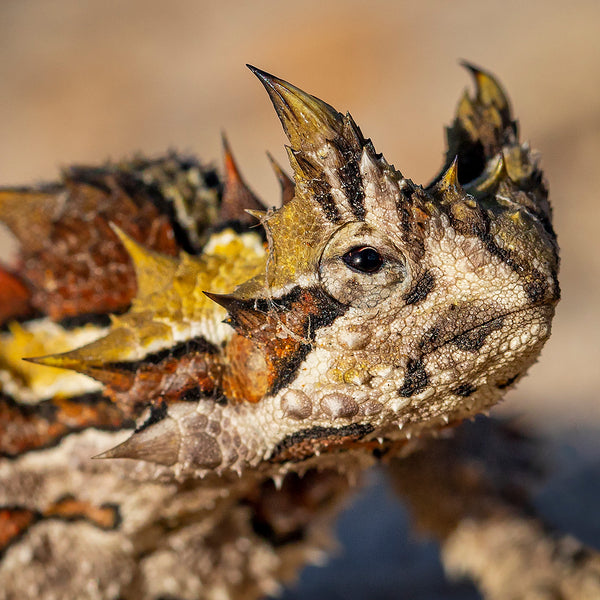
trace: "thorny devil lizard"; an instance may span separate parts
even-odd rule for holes
[[[553,583],[564,597],[583,598],[581,578],[598,565],[593,552],[578,547],[577,560],[533,520],[521,519],[512,503],[500,504],[489,490],[504,486],[492,468],[473,471],[460,440],[472,433],[431,441],[435,435],[493,406],[535,360],[548,335],[558,297],[558,252],[543,175],[528,145],[520,143],[507,97],[492,76],[468,64],[476,84],[476,96],[463,95],[447,137],[446,165],[427,187],[414,184],[379,155],[351,118],[279,78],[252,68],[266,89],[287,134],[293,181],[274,163],[282,188],[281,208],[267,210],[245,184],[226,145],[224,180],[212,169],[176,154],[101,166],[67,168],[57,184],[0,190],[0,218],[18,246],[0,269],[0,383],[0,598],[253,598],[272,592],[304,563],[317,560],[330,542],[324,529],[360,471],[378,461],[387,464],[421,524],[441,539],[448,568],[474,577],[489,597],[505,598],[517,580],[536,591],[560,565],[562,575]],[[474,425],[487,436],[519,447],[517,436]],[[539,576],[528,558],[533,544],[544,549]],[[503,559],[525,553],[520,570]],[[422,448],[425,439],[435,447],[431,456]],[[517,537],[522,553],[506,545]]]

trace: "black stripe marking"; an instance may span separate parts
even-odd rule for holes
[[[109,313],[87,313],[64,317],[57,322],[61,327],[67,330],[72,330],[87,325],[93,325],[99,327],[109,327],[111,322],[110,315]],[[122,314],[126,311],[116,311],[110,314],[118,315],[116,314]]]
[[[158,364],[167,358],[174,359],[178,359],[191,354],[198,353],[200,354],[205,353],[213,355],[219,353],[219,349],[201,336],[177,343],[173,346],[148,354],[142,359],[134,361],[118,361],[106,363],[101,368],[108,370],[120,370],[135,373],[143,366],[149,364]]]
[[[409,359],[406,369],[406,375],[403,385],[399,391],[400,396],[405,397],[410,397],[419,393],[426,389],[429,383],[429,378],[426,372],[421,358],[416,359]]]
[[[477,387],[470,383],[462,383],[457,386],[451,390],[453,394],[463,397],[468,397],[477,391]]]
[[[118,431],[135,428],[135,422],[129,418],[125,418],[115,404],[100,392],[87,393],[65,399],[48,399],[35,404],[22,403],[5,394],[0,392],[0,417],[3,416],[4,424],[0,418],[0,453],[0,457],[11,459],[17,458],[29,452],[55,447],[67,436],[88,429],[94,429],[102,431]],[[82,406],[81,414],[86,415],[85,407],[98,408],[98,419],[91,419],[78,423],[76,415],[70,414],[66,417],[61,414],[62,406],[66,401],[71,405],[71,410],[78,404]],[[18,431],[14,429],[17,420],[21,427]],[[59,430],[51,431],[57,425]],[[14,435],[8,436],[11,431]]]
[[[334,427],[326,427],[318,426],[297,432],[287,436],[280,442],[275,447],[270,458],[271,461],[276,460],[279,455],[299,444],[305,441],[313,441],[330,438],[350,438],[358,440],[369,434],[374,430],[374,426],[370,424],[355,423],[338,428]],[[301,458],[291,458],[285,459],[294,462],[298,462],[306,457]]]
[[[163,420],[167,415],[167,405],[165,402],[161,402],[157,404],[151,404],[149,408],[150,409],[150,413],[147,419],[140,426],[136,428],[134,433],[138,433]]]
[[[407,305],[415,304],[425,299],[429,293],[433,290],[435,282],[434,276],[427,270],[417,281],[413,288],[406,293],[403,297]]]
[[[501,329],[504,321],[504,317],[498,317],[486,323],[474,328],[455,337],[452,342],[458,349],[471,352],[477,352],[483,345],[487,337],[494,331]]]
[[[472,209],[467,213],[469,217],[465,220],[456,219],[451,206],[446,209],[446,213],[449,218],[454,229],[461,234],[478,237],[483,243],[490,254],[497,257],[513,271],[525,280],[525,291],[531,303],[535,304],[544,299],[548,291],[548,284],[545,276],[536,269],[531,268],[515,257],[514,253],[510,249],[499,246],[490,232],[490,224],[489,217],[484,211]],[[558,286],[556,295],[558,300]]]
[[[529,299],[533,304],[541,300],[546,296],[548,289],[548,284],[546,278],[538,270],[534,269],[529,273],[527,275],[527,282],[525,285],[525,291]]]
[[[331,325],[337,318],[345,313],[348,307],[340,303],[320,288],[316,287],[307,289],[318,306],[318,314],[307,315],[303,335],[308,337],[311,342],[315,339],[316,331],[321,328]],[[269,394],[274,394],[290,384],[296,377],[300,366],[312,348],[312,344],[301,344],[298,350],[286,360],[279,372],[277,380],[269,390]],[[290,293],[276,301],[278,305],[290,307],[294,302],[298,300],[303,291],[301,287],[295,287]]]
[[[303,173],[305,179],[304,183],[312,195],[312,199],[319,204],[326,218],[333,223],[338,223],[341,219],[340,213],[331,193],[331,185],[324,177],[324,173],[318,168],[300,151],[295,151],[294,155],[299,166]]]
[[[506,380],[497,384],[496,385],[497,388],[502,390],[507,388],[511,386],[519,377],[521,373],[518,373],[513,376],[510,377]]]
[[[338,174],[343,192],[347,199],[353,214],[359,220],[364,220],[366,213],[364,203],[365,196],[362,177],[356,152],[344,138],[336,140],[335,144],[342,155],[342,165],[338,170]]]

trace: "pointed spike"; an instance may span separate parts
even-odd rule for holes
[[[24,357],[21,359],[34,364],[51,367],[72,370],[80,372],[86,368],[86,363],[80,359],[68,356],[71,353],[66,353],[62,354],[55,354],[37,357]]]
[[[493,159],[495,160],[489,162],[487,167],[482,174],[482,175],[465,186],[465,190],[469,193],[475,195],[480,195],[486,193],[503,179],[508,177],[505,160],[502,151]]]
[[[360,164],[360,171],[363,177],[367,177],[367,180],[377,181],[380,179],[382,172],[382,164],[377,159],[370,145],[365,145],[362,150]]]
[[[245,213],[246,212],[260,222],[262,222],[268,213],[267,211],[263,210],[258,210],[246,209]]]
[[[507,97],[500,85],[492,75],[467,61],[461,61],[461,65],[470,71],[474,79],[477,90],[477,100],[482,104],[486,106],[492,105],[501,110],[508,109],[509,105]]]
[[[358,150],[362,148],[365,144],[365,140],[360,129],[348,111],[343,118],[343,133],[345,138],[353,143],[354,147]]]
[[[257,76],[265,88],[281,121],[287,136],[294,149],[311,150],[318,148],[331,139],[342,134],[343,118],[341,114],[328,104],[317,98],[304,92],[291,84],[259,69],[250,65],[246,65]]]
[[[257,329],[264,324],[268,317],[266,313],[254,308],[252,300],[243,300],[232,294],[221,294],[206,292],[205,290],[204,294],[209,298],[227,310],[231,318],[230,324],[237,330],[241,332],[249,332]]]
[[[473,102],[471,98],[467,89],[465,89],[462,94],[458,104],[457,111],[458,116],[466,116],[470,115],[474,113],[474,109]]]
[[[181,433],[176,423],[172,418],[167,417],[134,433],[125,441],[113,448],[93,457],[97,459],[105,459],[126,458],[146,461],[168,466],[174,465],[178,459]]]
[[[139,359],[138,350],[138,341],[133,331],[125,328],[118,328],[110,331],[107,335],[76,349],[67,352],[38,357],[26,358],[27,361],[42,365],[73,370],[91,375],[91,371],[98,370],[110,371],[104,366],[114,363],[135,360]]]
[[[292,200],[295,194],[295,183],[275,160],[271,154],[266,152],[272,167],[275,172],[281,188],[281,205],[284,206]]]
[[[222,224],[231,221],[239,221],[245,224],[251,224],[255,220],[249,215],[248,210],[257,210],[264,209],[264,206],[257,197],[250,189],[242,177],[233,155],[225,134],[222,134],[222,140],[224,152],[225,178],[224,188],[219,215],[218,224]]]
[[[121,242],[132,260],[136,275],[137,291],[137,298],[143,298],[152,294],[162,287],[170,282],[177,269],[177,259],[153,251],[146,248],[131,237],[112,221],[109,225]]]
[[[460,201],[464,199],[465,193],[458,179],[458,156],[455,156],[451,164],[434,187],[433,191],[437,198],[444,203],[448,204]]]
[[[455,156],[452,162],[442,177],[440,181],[440,187],[446,190],[458,190],[461,188],[458,177],[458,156]]]
[[[285,149],[288,156],[288,160],[292,169],[294,174],[295,186],[300,178],[301,180],[304,176],[301,165],[297,157],[297,152],[290,146],[286,145]]]
[[[240,309],[243,303],[236,297],[232,294],[226,294],[214,293],[203,291],[203,294],[216,303],[224,308],[228,311],[234,312]]]
[[[135,378],[135,373],[115,367],[109,363],[106,366],[97,361],[89,361],[73,356],[69,356],[70,352],[63,354],[51,355],[40,357],[31,357],[23,358],[25,361],[44,366],[49,367],[72,370],[86,375],[93,378],[105,385],[114,389],[124,390],[129,388],[132,385]]]

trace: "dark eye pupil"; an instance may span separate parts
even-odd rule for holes
[[[367,246],[365,247],[359,247],[352,249],[343,255],[342,259],[347,266],[353,270],[365,273],[376,273],[381,267],[383,265],[384,259],[376,249]]]

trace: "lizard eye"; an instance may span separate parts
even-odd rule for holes
[[[384,263],[384,259],[381,255],[375,248],[368,246],[364,246],[362,247],[357,247],[350,250],[341,257],[343,261],[351,270],[369,274],[373,274],[379,271],[382,267]]]
[[[406,288],[410,285],[410,272],[406,258],[400,248],[395,245],[389,237],[374,229],[365,223],[351,222],[337,230],[332,236],[323,250],[319,263],[319,279],[325,291],[343,304],[365,308],[374,307]]]

